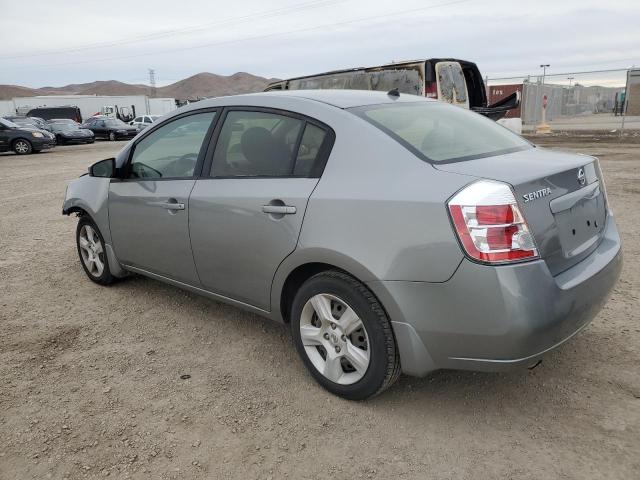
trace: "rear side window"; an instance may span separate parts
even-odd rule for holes
[[[419,157],[426,161],[442,163],[466,160],[503,154],[532,148],[531,144],[517,135],[493,121],[466,109],[437,102],[417,102],[412,103],[376,105],[349,109],[354,113],[376,126],[396,140]]]
[[[254,111],[229,111],[219,134],[213,159],[212,172],[213,177],[278,177],[289,176],[294,172],[296,148],[301,133],[304,127],[304,121],[291,117],[270,112]]]
[[[212,111],[186,116],[170,122],[155,130],[136,144],[131,161],[129,173],[130,178],[150,179],[161,178],[185,178],[193,176],[203,141],[214,117],[216,112]]]
[[[315,125],[308,123],[305,128],[298,150],[294,171],[294,176],[310,176],[317,161],[319,156],[323,154],[322,150],[327,136],[327,131]]]

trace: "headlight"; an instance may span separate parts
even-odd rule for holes
[[[32,132],[32,136],[38,138],[42,138],[45,136],[42,133],[38,132]]]

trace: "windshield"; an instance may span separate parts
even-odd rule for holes
[[[397,104],[386,104],[352,108],[350,110],[379,128],[421,158],[433,162],[451,162],[497,155],[532,148],[531,144],[517,135],[493,121],[466,109],[434,101]]]
[[[116,119],[106,119],[105,122],[106,126],[111,127],[123,128],[128,127],[128,125],[121,121]]]
[[[76,130],[79,130],[79,126],[73,124],[61,123],[55,123],[50,126],[55,130],[68,131]]]
[[[16,124],[11,121],[8,120],[3,118],[0,118],[0,124],[10,128],[19,128],[19,125]]]
[[[19,126],[32,126],[32,127],[36,126],[36,122],[29,119],[24,118],[16,118],[12,120],[12,124],[13,123]]]

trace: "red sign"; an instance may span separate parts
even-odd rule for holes
[[[546,94],[544,95],[543,96],[543,108],[546,109],[547,107],[547,99],[548,99]]]

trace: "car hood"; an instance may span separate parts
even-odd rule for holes
[[[40,129],[36,128],[25,127],[21,127],[15,130],[18,130],[30,132],[38,132],[44,135],[45,137],[50,138],[54,138],[51,133],[45,130]]]

